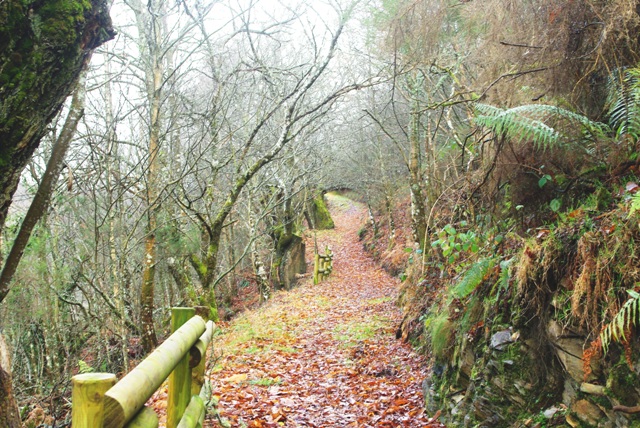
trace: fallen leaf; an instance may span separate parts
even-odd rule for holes
[[[245,373],[241,373],[243,374],[239,374],[233,375],[222,380],[225,382],[230,383],[240,383],[245,381],[248,379],[248,375]]]

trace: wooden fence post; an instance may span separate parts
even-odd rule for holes
[[[104,395],[116,382],[116,375],[108,373],[88,373],[74,376],[72,379],[73,386],[72,393],[72,426],[75,428],[83,428],[102,427],[104,420]]]
[[[320,256],[316,249],[314,263],[313,283],[316,285],[318,284],[320,280],[319,276],[320,266]]]
[[[187,352],[180,361],[169,377],[168,401],[167,412],[167,428],[176,428],[191,398],[191,370],[189,366],[189,356]],[[174,332],[195,315],[195,308],[172,308],[171,329],[172,333]]]
[[[192,368],[191,395],[199,395],[201,389],[204,383],[204,375],[206,363],[206,347],[204,353],[200,361],[196,366]],[[209,320],[209,308],[206,306],[195,306],[195,314],[201,316],[204,320],[206,324]]]

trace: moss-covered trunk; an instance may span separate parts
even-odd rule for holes
[[[304,258],[305,250],[305,245],[303,239],[295,233],[291,233],[290,235],[282,236],[278,240],[276,247],[272,269],[272,278],[276,281],[276,287],[279,288],[291,289],[295,284],[297,280],[296,274],[302,274],[306,272],[306,263]]]
[[[38,145],[47,125],[59,110],[64,101],[76,84],[81,69],[85,66],[92,50],[114,35],[105,0],[65,0],[31,1],[9,0],[0,2],[0,98],[1,102],[0,113],[0,231],[4,225],[8,209],[17,186],[21,172]]]
[[[190,263],[196,272],[203,289],[204,293],[199,299],[199,303],[210,308],[209,318],[215,322],[219,321],[216,295],[215,292],[215,279],[214,275],[217,268],[219,246],[222,234],[222,227],[213,229],[207,224],[203,222],[202,227],[203,240],[209,241],[203,258],[195,254],[190,254]]]

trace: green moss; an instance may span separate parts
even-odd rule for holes
[[[363,341],[370,340],[380,333],[388,330],[392,324],[390,319],[384,317],[374,316],[373,319],[364,322],[358,321],[354,321],[339,325],[334,328],[332,335],[333,339],[344,343],[344,345],[349,347],[354,346]]]
[[[217,323],[218,321],[219,323],[219,317],[217,305],[214,301],[214,305],[209,307],[209,319]]]
[[[315,228],[319,230],[333,229],[335,226],[324,200],[324,196],[320,193],[313,201],[313,206],[315,221]]]
[[[0,167],[8,166],[11,160],[11,156],[13,151],[11,148],[5,146],[1,146],[0,149]]]
[[[34,33],[44,39],[61,46],[73,46],[79,36],[77,28],[84,23],[85,17],[85,12],[91,9],[91,3],[87,0],[48,0],[43,7],[38,10],[37,15],[40,19],[32,19],[32,25]]]
[[[453,323],[448,318],[447,313],[436,316],[438,317],[429,320],[425,323],[425,327],[429,329],[431,336],[431,341],[432,351],[437,360],[441,360],[445,358],[450,351],[453,327]]]
[[[190,256],[190,260],[193,267],[197,270],[198,274],[201,278],[205,276],[207,272],[207,268],[206,266],[200,259],[197,255],[193,254]]]
[[[608,377],[606,386],[610,396],[618,400],[624,405],[631,406],[635,406],[640,398],[636,390],[636,386],[640,384],[640,379],[634,371],[630,370],[623,356],[621,359],[611,370]]]
[[[85,21],[85,15],[92,10],[92,3],[88,0],[49,0],[45,2],[23,1],[0,5],[0,53],[0,97],[16,112],[9,118],[3,118],[3,128],[9,130],[22,127],[22,123],[29,120],[32,115],[31,111],[47,97],[42,94],[56,94],[59,89],[48,81],[48,76],[62,74],[61,83],[69,80],[67,75],[76,73],[78,61],[82,54],[81,38]],[[0,165],[5,165],[8,160],[4,152],[0,156]],[[18,129],[16,133],[24,135],[25,129]]]

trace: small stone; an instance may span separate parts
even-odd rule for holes
[[[465,395],[463,394],[458,394],[452,397],[451,396],[452,401],[457,405],[459,403],[464,399]]]
[[[577,382],[582,382],[585,374],[584,369],[584,362],[581,357],[583,352],[584,339],[580,338],[568,338],[566,339],[559,339],[554,342],[554,346],[555,352],[567,373]]]
[[[571,379],[565,379],[564,386],[563,395],[562,393],[563,405],[570,406],[577,394],[576,389],[574,386],[574,381]]]
[[[518,391],[521,395],[526,396],[528,392],[532,390],[533,389],[533,385],[529,383],[524,382],[520,380],[518,380],[514,382],[514,386]]]
[[[578,427],[580,424],[579,420],[572,415],[566,415],[565,418],[565,420],[569,426],[570,425],[573,428]]]
[[[520,406],[524,406],[527,404],[525,400],[521,397],[517,395],[513,394],[509,396],[509,399],[513,402],[519,404]]]
[[[505,389],[506,386],[502,379],[499,377],[497,376],[492,379],[491,380],[492,383],[497,387],[502,390]]]
[[[544,411],[543,414],[546,419],[552,419],[555,415],[560,409],[554,406],[552,406]]]
[[[587,394],[596,395],[602,396],[605,395],[605,388],[604,386],[583,382],[580,386],[580,391],[581,391]]]
[[[597,425],[598,421],[604,416],[603,412],[595,405],[586,399],[582,399],[577,401],[573,404],[571,409],[581,421],[593,425]]]
[[[505,349],[508,344],[513,343],[511,330],[507,329],[508,330],[503,330],[496,333],[491,337],[491,349],[501,350],[500,351]]]

